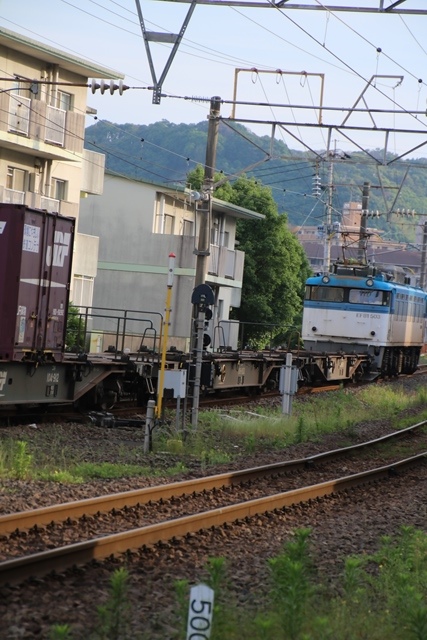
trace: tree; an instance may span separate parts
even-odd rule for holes
[[[77,352],[83,348],[84,336],[84,320],[81,315],[80,308],[76,306],[70,301],[68,309],[65,343],[67,351]]]
[[[218,188],[214,193],[215,197],[265,215],[265,220],[237,220],[237,238],[239,242],[239,248],[245,252],[245,260],[241,307],[233,309],[232,317],[244,323],[244,341],[256,347],[263,346],[272,339],[275,344],[285,340],[296,334],[295,325],[300,325],[305,281],[311,272],[303,247],[288,229],[286,214],[279,214],[270,189],[254,179],[241,176],[232,185],[228,182]],[[199,167],[188,175],[192,188],[200,188],[203,178],[203,169]],[[215,176],[218,180],[224,176]]]

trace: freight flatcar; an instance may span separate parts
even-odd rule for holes
[[[368,355],[368,360],[360,365],[370,376],[392,376],[414,373],[418,365],[421,349],[424,343],[426,323],[426,294],[421,288],[410,285],[409,280],[402,269],[372,265],[336,263],[330,273],[313,276],[307,280],[304,305],[302,336],[305,347],[308,351],[350,354],[355,353]]]

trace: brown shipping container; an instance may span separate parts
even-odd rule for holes
[[[72,263],[75,219],[29,208],[23,205],[0,204],[0,360],[45,359],[61,360],[65,344],[65,334]]]

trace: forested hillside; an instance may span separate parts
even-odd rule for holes
[[[245,173],[270,186],[280,213],[286,213],[291,224],[317,225],[324,221],[325,205],[330,177],[330,165],[327,161],[316,164],[313,154],[298,152],[290,149],[281,141],[275,140],[272,150],[269,136],[259,137],[238,123],[221,122],[218,141],[216,169],[228,176],[236,174],[271,155],[270,159]],[[166,184],[185,184],[187,173],[206,160],[207,121],[191,124],[175,124],[164,120],[149,125],[123,124],[119,125],[106,121],[100,121],[86,129],[85,148],[106,154],[106,169],[131,177]],[[371,184],[369,208],[381,214],[374,226],[388,231],[387,237],[413,241],[416,222],[421,215],[427,214],[426,170],[427,159],[412,161],[408,172],[408,163],[403,162],[389,167],[376,167],[372,162],[368,164],[366,154],[357,152],[333,165],[333,220],[337,219],[345,202],[361,200],[363,183],[368,180]],[[394,215],[388,223],[384,213],[391,210],[415,210],[415,219]],[[320,198],[314,197],[315,176],[318,176]],[[382,150],[369,151],[374,157],[382,158]]]

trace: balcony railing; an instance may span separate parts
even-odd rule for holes
[[[41,209],[45,209],[46,210],[50,213],[59,213],[60,211],[60,207],[61,201],[56,199],[50,198],[43,196],[41,196],[40,201],[40,205]]]
[[[10,97],[10,104],[8,126],[10,131],[26,135],[29,133],[31,99],[13,94]]]
[[[11,189],[8,189],[4,187],[0,187],[0,201],[4,203],[17,204],[24,204],[25,200],[25,192]]]
[[[66,111],[52,106],[47,106],[47,117],[45,139],[47,142],[64,146],[65,132]]]
[[[42,158],[57,159],[69,159],[69,153],[78,154],[77,162],[83,153],[83,147],[85,118],[84,114],[74,111],[67,111],[50,106],[43,101],[24,97],[0,90],[0,111],[7,116],[0,121],[0,135],[6,134],[6,140],[9,147],[19,150],[22,144],[21,138],[26,138],[25,146],[32,149],[35,156]]]
[[[210,253],[208,265],[208,273],[215,276],[225,278],[232,280],[241,280],[243,275],[243,270],[244,252],[230,249],[226,247],[214,245],[210,245]]]

